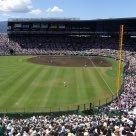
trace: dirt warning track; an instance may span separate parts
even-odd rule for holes
[[[29,58],[28,61],[30,61],[32,63],[47,65],[54,66],[72,67],[111,67],[112,65],[112,63],[105,58],[104,57],[94,56],[84,57],[86,56],[35,56],[37,57]]]

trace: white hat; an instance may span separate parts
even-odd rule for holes
[[[84,136],[89,136],[89,133],[88,132],[84,132]]]

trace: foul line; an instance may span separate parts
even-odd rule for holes
[[[91,59],[90,57],[89,59],[94,66],[94,67],[98,73],[105,83],[109,89],[112,94],[113,96],[114,94],[111,88],[107,83],[103,77],[95,67],[96,67],[96,66]]]

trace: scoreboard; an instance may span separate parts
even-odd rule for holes
[[[90,26],[88,21],[86,22],[82,22],[78,20],[74,21],[74,20],[43,20],[17,20],[13,19],[8,21],[8,33],[9,35],[14,34],[64,34],[71,33],[75,34],[80,32],[84,29],[85,34],[88,31],[95,31],[92,29],[94,28]]]
[[[27,20],[23,19],[25,20],[19,19],[9,19],[8,22],[8,32],[10,33],[14,32],[13,33],[19,32],[22,33],[26,31],[29,32],[36,32],[34,31],[44,32],[56,30],[65,30],[65,29],[67,25],[67,23],[63,21],[58,21],[54,20],[56,21],[50,20],[52,21],[46,20],[42,20],[36,19],[38,20],[34,19],[36,20],[29,20],[25,19]]]

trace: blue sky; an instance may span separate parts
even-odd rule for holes
[[[20,18],[71,18],[90,19],[115,18],[132,17],[136,17],[136,0],[0,0],[0,20],[6,20],[13,17]]]

